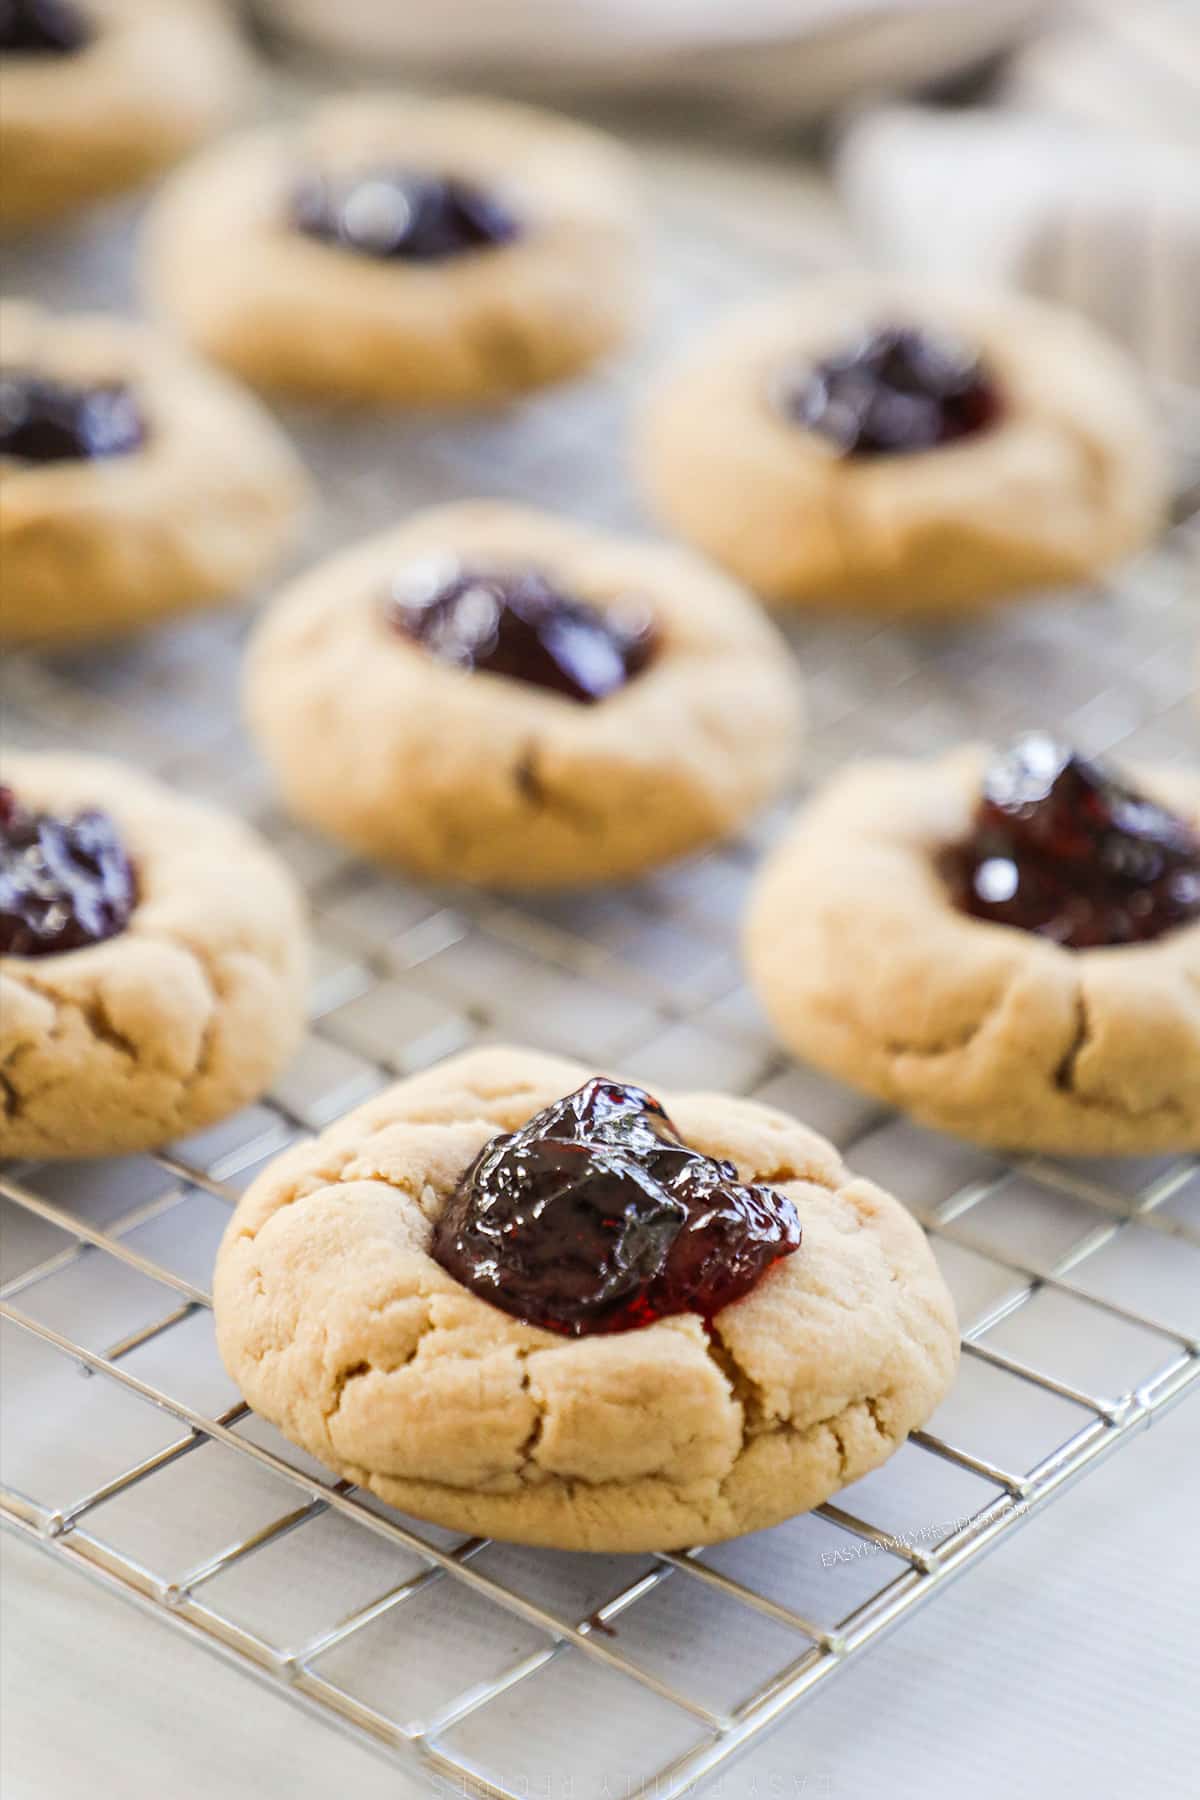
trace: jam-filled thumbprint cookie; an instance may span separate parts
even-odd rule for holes
[[[1137,372],[1121,351],[1082,318],[1015,293],[969,294],[861,276],[826,277],[733,314],[689,348],[649,396],[639,427],[637,454],[645,490],[661,520],[779,607],[851,605],[893,614],[955,612],[1048,586],[1085,582],[1146,543],[1165,517],[1165,463]]]
[[[13,751],[0,765],[0,1156],[97,1156],[150,1149],[213,1123],[262,1094],[294,1049],[301,1034],[306,954],[302,904],[289,874],[256,835],[238,821],[112,762],[85,756]]]
[[[144,265],[149,299],[205,354],[255,384],[311,397],[362,403],[486,403],[574,375],[626,338],[637,306],[637,206],[625,153],[594,130],[526,107],[490,101],[357,95],[325,102],[307,121],[263,128],[218,145],[172,179],[157,203],[148,228]]]
[[[735,832],[787,774],[797,740],[798,682],[783,640],[747,595],[686,552],[611,535],[554,516],[493,502],[464,502],[425,512],[309,571],[273,605],[250,646],[246,677],[247,717],[292,813],[353,848],[422,875],[512,889],[576,885],[627,877]]]
[[[1146,1154],[1200,1149],[1200,776],[1193,770],[1116,770],[1086,759],[1048,735],[1036,732],[999,755],[970,747],[930,762],[865,762],[841,774],[816,798],[762,872],[748,913],[747,948],[751,978],[782,1040],[807,1061],[941,1129],[990,1145],[1065,1154]]]
[[[922,1232],[899,1202],[847,1170],[830,1144],[778,1111],[714,1094],[676,1094],[667,1100],[560,1059],[509,1048],[474,1051],[400,1083],[261,1173],[237,1207],[220,1251],[214,1286],[218,1342],[228,1370],[254,1409],[330,1467],[405,1511],[454,1529],[554,1547],[616,1552],[676,1548],[761,1529],[816,1505],[883,1462],[936,1408],[954,1378],[958,1344],[954,1308]]]
[[[308,482],[291,447],[256,399],[143,326],[101,315],[53,315],[25,302],[0,303],[0,643],[49,643],[100,638],[148,625],[172,613],[235,598],[275,566],[292,543],[308,500]]]
[[[0,228],[22,228],[137,184],[183,155],[226,120],[248,84],[245,58],[220,8],[200,0],[4,0],[0,7]]]

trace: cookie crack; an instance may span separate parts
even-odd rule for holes
[[[140,1058],[140,1050],[136,1042],[115,1025],[110,1014],[107,1001],[101,989],[96,989],[88,997],[69,1003],[78,1007],[87,1028],[95,1039],[137,1064]]]
[[[327,1430],[340,1410],[347,1387],[353,1382],[374,1371],[373,1365],[366,1360],[360,1359],[337,1372],[334,1378],[331,1391],[331,1404],[323,1410],[323,1419]]]
[[[882,1408],[891,1397],[889,1391],[879,1395],[864,1395],[846,1402],[826,1417],[799,1425],[768,1407],[764,1388],[742,1365],[713,1322],[706,1333],[706,1350],[709,1358],[728,1380],[734,1399],[740,1404],[742,1416],[741,1442],[730,1469],[715,1485],[716,1491],[723,1499],[728,1481],[734,1476],[752,1439],[765,1435],[782,1435],[804,1440],[823,1430],[829,1431],[837,1448],[839,1485],[845,1485],[849,1457],[843,1422],[855,1406],[863,1407],[881,1441],[891,1443],[894,1438],[883,1417]]]
[[[5,1069],[0,1068],[0,1105],[6,1118],[10,1120],[20,1119],[23,1115],[25,1099]]]
[[[531,1351],[521,1349],[518,1353],[522,1369],[521,1392],[528,1396],[535,1409],[534,1418],[529,1431],[519,1447],[516,1473],[519,1480],[526,1481],[529,1469],[535,1466],[547,1419],[546,1409],[538,1400],[532,1389],[528,1360]]]
[[[1055,1090],[1080,1107],[1139,1121],[1160,1113],[1187,1115],[1187,1103],[1176,1095],[1167,1095],[1144,1107],[1133,1106],[1113,1093],[1089,1095],[1081,1090],[1078,1077],[1079,1063],[1094,1039],[1095,1028],[1090,999],[1084,983],[1080,981],[1075,989],[1073,1026],[1068,1044],[1053,1072],[1052,1080]]]
[[[878,1410],[889,1395],[865,1396],[850,1400],[829,1415],[800,1426],[776,1416],[770,1428],[773,1433],[807,1441],[823,1431],[829,1433],[838,1451],[838,1486],[846,1486],[852,1475],[850,1454],[843,1423],[854,1407],[863,1407],[872,1420],[880,1440],[892,1446],[900,1441],[885,1425]],[[457,1497],[473,1490],[458,1488],[443,1480],[421,1475],[390,1476],[335,1456],[334,1464],[346,1477],[380,1492],[379,1482],[417,1483],[424,1489],[431,1489]],[[695,1504],[704,1496],[707,1501],[726,1502],[728,1485],[736,1478],[742,1455],[737,1454],[725,1475],[701,1483],[681,1482],[665,1470],[656,1471],[652,1479],[677,1490],[684,1486]],[[581,1485],[592,1491],[618,1492],[643,1486],[647,1477],[582,1483],[576,1477],[556,1476],[569,1495]],[[340,1384],[337,1405],[348,1384],[370,1371],[371,1365],[351,1365]],[[545,1415],[541,1412],[535,1427],[524,1442],[528,1444],[544,1427]],[[526,1463],[517,1468],[518,1479],[526,1480]],[[336,1405],[325,1415],[327,1421],[336,1413]]]
[[[424,1299],[426,1303],[416,1335],[406,1354],[399,1360],[384,1367],[368,1358],[358,1357],[336,1372],[330,1385],[330,1402],[321,1412],[327,1428],[339,1412],[347,1389],[351,1383],[370,1373],[376,1373],[386,1377],[407,1369],[415,1360],[426,1337],[438,1328],[433,1313],[432,1297],[399,1293],[390,1296],[366,1308],[367,1313],[376,1316],[383,1315],[392,1305],[402,1304],[414,1298]],[[253,1359],[260,1364],[268,1354],[276,1354],[289,1347],[288,1343],[278,1341],[262,1346]],[[258,1292],[261,1298],[266,1292],[260,1269],[256,1268],[252,1273],[258,1277]]]
[[[49,1090],[69,1084],[72,1078],[69,1074],[51,1076],[39,1082],[21,1082],[17,1077],[18,1066],[38,1049],[38,1040],[31,1038],[15,1045],[0,1065],[0,1104],[5,1118],[15,1121],[24,1117],[28,1108],[35,1104]]]
[[[1071,1038],[1053,1074],[1054,1085],[1060,1092],[1081,1099],[1076,1085],[1079,1060],[1091,1041],[1092,1025],[1087,994],[1083,983],[1079,981],[1074,994],[1074,1022]]]
[[[111,1017],[103,991],[98,987],[80,996],[62,993],[26,974],[19,985],[49,1003],[54,1010],[54,1020],[42,1041],[53,1043],[61,1040],[65,1032],[65,1016],[69,1011],[78,1015],[88,1033],[95,1041],[106,1045],[136,1064],[140,1056],[139,1047],[135,1041],[117,1028]],[[35,1047],[32,1041],[19,1046],[4,1066],[10,1069],[17,1056]]]
[[[729,1385],[731,1397],[741,1410],[741,1442],[737,1456],[743,1453],[750,1438],[771,1428],[771,1417],[761,1385],[745,1370],[728,1345],[720,1336],[715,1322],[710,1322],[705,1333],[705,1350],[709,1359],[720,1372]]]
[[[596,817],[584,807],[547,783],[540,764],[540,748],[535,741],[524,746],[512,768],[512,780],[517,793],[533,810],[560,820],[580,831],[594,834],[599,827]]]
[[[838,1487],[848,1485],[850,1455],[846,1442],[844,1422],[855,1407],[863,1407],[871,1419],[877,1434],[884,1443],[893,1444],[899,1442],[883,1421],[878,1407],[888,1398],[887,1394],[877,1397],[864,1395],[848,1401],[827,1416],[799,1425],[778,1415],[772,1415],[767,1429],[772,1435],[787,1436],[803,1441],[811,1439],[823,1431],[828,1432],[836,1446],[838,1462]],[[734,1466],[718,1485],[718,1492],[723,1499],[728,1484],[735,1474],[741,1460],[740,1455]]]
[[[881,1415],[881,1403],[890,1398],[890,1393],[878,1397],[872,1396],[865,1396],[862,1403],[873,1423],[877,1433],[881,1438],[890,1439],[890,1434]]]

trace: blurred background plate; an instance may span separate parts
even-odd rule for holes
[[[1057,10],[1052,0],[746,0],[734,6],[727,0],[530,0],[411,0],[399,7],[382,0],[256,0],[260,23],[295,43],[414,78],[466,81],[556,95],[565,92],[707,98],[760,125],[816,120],[864,94],[905,92],[957,79],[1016,42],[1030,25]]]

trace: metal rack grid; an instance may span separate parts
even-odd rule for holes
[[[788,809],[760,822],[748,839],[627,888],[566,900],[509,901],[424,889],[366,869],[277,816],[230,715],[244,621],[225,614],[110,650],[10,663],[5,731],[13,740],[112,750],[246,811],[274,839],[310,890],[318,940],[310,1033],[301,1056],[263,1103],[159,1155],[98,1164],[22,1165],[0,1172],[5,1231],[0,1305],[7,1341],[4,1523],[389,1755],[418,1755],[453,1791],[517,1800],[552,1766],[577,1798],[606,1791],[666,1800],[690,1791],[883,1633],[1194,1385],[1200,1375],[1200,1163],[1173,1157],[1111,1163],[999,1158],[917,1129],[780,1056],[740,983],[732,942],[754,857]],[[907,1201],[928,1231],[964,1319],[963,1376],[941,1412],[889,1464],[813,1514],[730,1545],[660,1556],[569,1556],[464,1539],[401,1516],[324,1471],[246,1411],[217,1364],[207,1306],[212,1254],[231,1203],[265,1160],[400,1074],[491,1036],[562,1049],[664,1086],[699,1083],[760,1096],[802,1115]],[[1197,561],[1195,497],[1183,497],[1176,529],[1113,590],[1086,603],[1034,605],[967,629],[905,631],[852,622],[798,625],[792,635],[808,677],[812,727],[801,782],[857,751],[932,748],[967,731],[999,736],[1052,715],[1088,747],[1181,761],[1188,752],[1195,620],[1186,603]],[[643,363],[636,359],[598,381],[485,421],[292,421],[328,499],[327,546],[432,499],[486,490],[626,523],[633,509],[612,449]],[[836,225],[817,186],[745,167],[702,182],[693,161],[652,162],[661,242],[656,323],[644,361],[692,319],[796,267],[840,252]],[[66,304],[124,299],[128,220],[118,215],[84,240],[19,254],[5,284]],[[620,1714],[621,1760],[614,1766],[611,1721]]]

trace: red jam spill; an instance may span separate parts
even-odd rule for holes
[[[1045,935],[1073,950],[1145,942],[1200,918],[1200,831],[1046,734],[1030,734],[988,768],[971,839],[949,855],[949,877],[958,905],[975,917]]]
[[[24,371],[0,372],[0,456],[36,463],[97,459],[127,454],[139,448],[145,439],[145,426],[133,395],[123,384],[111,383],[87,387]]]
[[[478,1296],[525,1322],[573,1337],[641,1327],[667,1316],[693,1311],[708,1319],[749,1292],[772,1264],[799,1248],[802,1227],[789,1199],[765,1186],[738,1184],[734,1164],[709,1158],[683,1144],[660,1104],[642,1090],[596,1077],[536,1115],[520,1131],[491,1140],[462,1177],[435,1227],[431,1253],[443,1268]]]
[[[846,456],[873,456],[915,452],[940,446],[979,432],[994,423],[1002,411],[998,390],[977,356],[951,339],[934,337],[913,329],[891,327],[874,330],[838,353],[797,374],[784,377],[778,398],[787,417],[828,438]]]
[[[100,811],[86,811],[66,820],[26,811],[8,787],[0,787],[0,954],[33,957],[88,947],[119,934],[127,925],[137,901],[136,875],[111,817]]]
[[[594,703],[617,691],[647,666],[656,644],[649,616],[640,608],[601,610],[556,588],[538,569],[485,572],[432,562],[414,568],[396,582],[386,608],[389,624],[439,659],[460,668],[502,675],[551,690],[577,702]]]
[[[0,51],[32,55],[69,55],[85,47],[91,40],[92,30],[84,13],[69,0],[0,0]]]
[[[292,221],[300,231],[319,240],[377,258],[429,262],[508,243],[520,234],[517,219],[497,197],[462,180],[382,167],[346,176],[312,174],[302,180],[292,196]]]

